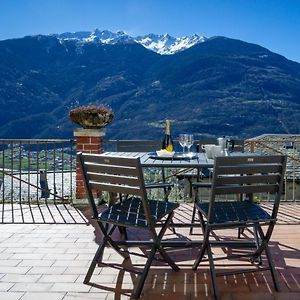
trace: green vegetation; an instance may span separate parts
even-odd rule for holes
[[[69,171],[71,168],[71,160],[72,162],[72,168],[75,169],[75,156],[68,153],[62,151],[62,149],[51,150],[31,151],[27,151],[17,146],[12,149],[7,149],[3,151],[0,151],[0,171],[4,169],[9,169],[27,171],[35,171],[39,170],[54,171]]]

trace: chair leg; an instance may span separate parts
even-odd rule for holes
[[[174,212],[173,212],[168,215],[168,216],[163,227],[161,229],[158,235],[155,234],[157,233],[153,233],[153,240],[158,246],[158,250],[163,258],[171,267],[174,271],[178,271],[179,269],[179,268],[172,260],[161,245],[160,243],[163,236],[170,223],[171,223]]]
[[[193,193],[192,192],[192,179],[190,178],[188,178],[189,188],[189,198],[191,198]]]
[[[266,243],[268,243],[271,237],[275,224],[275,222],[270,224],[266,233],[264,235],[262,230],[258,231],[260,235],[262,240],[266,241]],[[253,256],[254,258],[254,260],[261,255],[264,249],[262,242],[256,251]],[[258,228],[260,228],[259,226]]]
[[[152,239],[158,243],[160,243],[160,241],[165,233],[167,229],[168,228],[170,223],[172,223],[172,219],[174,215],[174,212],[171,212],[168,216],[160,231],[158,235],[157,236],[155,232],[152,232],[153,236]]]
[[[280,290],[277,271],[275,268],[273,260],[268,244],[266,244],[265,247],[266,256],[268,260],[269,265],[272,277],[275,290],[278,291]]]
[[[205,233],[206,227],[206,225],[202,214],[199,210],[198,213],[198,214],[201,226],[203,233]]]
[[[209,239],[210,231],[208,228],[205,232],[205,236],[203,242],[200,252],[192,268],[194,270],[196,270],[201,261],[202,260],[205,253],[205,251],[207,251],[208,259],[209,259],[210,269],[211,276],[214,294],[216,300],[219,300],[220,298],[220,294],[219,290],[217,286],[217,278],[214,263],[211,248],[209,243]]]
[[[164,191],[164,199],[167,203],[168,200],[168,197],[170,193],[171,189],[169,188],[164,187],[163,189]],[[164,168],[161,168],[162,180],[162,181],[164,184],[166,180],[165,177],[165,172]]]
[[[258,235],[258,230],[257,226],[253,226],[253,233],[256,246],[257,250],[258,249],[261,243],[260,244],[260,239]],[[256,261],[260,266],[262,263],[262,259],[260,254],[256,259]]]
[[[100,244],[92,261],[89,268],[84,280],[84,284],[90,283],[89,282],[91,277],[97,264],[101,263],[103,254],[106,244],[110,244],[112,248],[114,248],[116,252],[120,254],[123,258],[128,258],[130,254],[122,252],[121,248],[112,240],[110,236],[116,228],[115,224],[112,226],[108,226],[108,224],[103,225],[101,221],[97,222],[97,223],[104,236],[103,237],[102,243]]]
[[[161,246],[159,246],[158,250],[163,258],[170,266],[174,271],[176,271],[180,270],[179,268],[172,260],[166,252],[164,248]]]
[[[273,281],[274,286],[276,291],[279,291],[279,282],[276,268],[275,268],[273,260],[270,249],[269,248],[268,242],[265,237],[263,231],[261,227],[259,226],[257,229],[262,241],[261,242],[262,246],[265,251],[268,262],[270,269]]]
[[[195,200],[193,208],[192,217],[191,223],[194,224],[195,222],[196,207],[195,206],[196,201]],[[189,234],[192,235],[193,233],[193,226],[191,226],[190,229]]]
[[[167,202],[168,202],[168,198],[171,191],[171,190],[170,186],[169,188],[164,188],[165,192],[164,200]],[[170,230],[174,233],[172,234],[176,234],[176,230],[175,227],[170,227]],[[172,219],[170,223],[173,224],[173,220]]]
[[[158,250],[163,258],[171,267],[174,271],[178,271],[179,269],[178,267],[171,259],[160,244],[160,242],[164,234],[172,220],[174,213],[175,212],[171,212],[168,216],[165,222],[158,235],[156,234],[155,230],[151,231],[154,244],[151,250],[150,254],[144,267],[143,273],[142,273],[138,282],[137,287],[135,291],[132,295],[132,298],[136,299],[139,298],[145,282],[147,276],[156,252]]]
[[[205,234],[201,248],[197,258],[196,259],[192,267],[193,270],[196,270],[203,258],[206,250],[207,250],[209,244],[209,240],[210,230],[206,230],[205,233]]]
[[[171,192],[171,188],[169,186],[168,188],[164,187],[164,201],[167,202],[168,202],[168,198]],[[165,172],[164,168],[162,168],[162,180],[165,184],[166,179]],[[175,227],[171,227],[170,229],[175,235],[176,233]],[[171,224],[173,224],[173,222],[171,219]]]
[[[108,239],[107,243],[110,244],[111,247],[120,255],[125,259],[130,257],[130,255],[129,254],[124,252],[117,244],[115,241],[113,241],[109,236]]]
[[[176,234],[176,230],[175,227],[170,227],[170,230],[174,233],[172,234]],[[174,224],[173,219],[170,221],[170,224]]]
[[[195,191],[194,200],[194,204],[193,208],[192,217],[191,223],[194,224],[195,220],[196,208],[195,204],[197,203],[198,199],[198,190],[196,187]],[[191,226],[190,229],[189,234],[192,235],[193,233],[193,226]],[[190,186],[192,185],[190,182]]]
[[[106,228],[107,227],[103,225],[102,222],[98,222],[99,227],[102,232],[104,236],[107,240],[107,243],[111,245],[112,249],[113,247],[115,251],[124,258],[128,258],[129,256],[129,254],[128,253],[124,253],[121,248],[117,245],[117,243],[112,240],[110,236],[112,234],[116,227],[116,225],[111,226],[107,232]]]
[[[105,247],[107,243],[107,239],[108,238],[104,237],[101,244],[98,248],[94,257],[91,263],[87,273],[83,282],[85,284],[89,283],[91,277],[97,264],[100,262],[98,261],[102,261],[102,257],[104,250]]]
[[[140,276],[140,278],[137,284],[137,286],[134,292],[132,293],[131,298],[136,299],[138,299],[140,296],[146,279],[151,265],[155,255],[157,249],[156,246],[153,246],[152,250],[151,248],[151,252],[144,267],[143,273]]]
[[[220,293],[217,284],[217,278],[214,263],[211,248],[209,244],[207,246],[207,252],[210,266],[210,270],[212,282],[215,299],[218,300],[220,299]]]

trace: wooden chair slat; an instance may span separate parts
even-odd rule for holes
[[[143,192],[141,191],[140,187],[136,186],[138,187],[124,185],[110,184],[102,183],[90,181],[90,184],[91,188],[102,191],[105,191],[115,193],[121,193],[127,195],[131,195],[142,196]]]
[[[262,164],[244,165],[240,164],[242,165],[234,165],[236,166],[229,165],[223,166],[219,166],[218,170],[218,174],[224,174],[222,175],[229,174],[246,174],[267,173],[277,173],[281,172],[282,165],[278,164]]]
[[[250,164],[268,164],[272,163],[273,164],[275,163],[280,164],[282,163],[281,156],[279,155],[268,155],[264,156],[260,155],[245,155],[241,156],[232,156],[228,158],[229,157],[218,157],[218,164],[219,166],[226,165]]]
[[[216,179],[216,183],[217,185],[236,184],[245,184],[266,183],[277,183],[280,178],[280,174],[270,174],[272,175],[266,174],[262,174],[258,175],[253,175],[233,176],[220,176]]]
[[[82,154],[86,163],[94,163],[102,165],[108,165],[106,164],[113,165],[137,167],[137,162],[136,158],[132,157],[125,157],[127,158],[115,156],[113,157],[102,156],[100,155],[96,156],[92,154],[84,153]]]
[[[102,183],[124,184],[127,184],[137,186],[139,185],[139,181],[137,177],[132,177],[116,175],[105,174],[101,173],[87,172],[88,177],[90,181]]]
[[[247,185],[243,186],[239,185],[231,186],[233,185],[221,186],[215,187],[214,191],[215,195],[237,194],[247,194],[268,193],[274,193],[278,191],[280,187],[276,184],[268,184],[266,185]]]
[[[86,171],[88,172],[97,173],[95,172],[110,174],[114,175],[115,174],[126,176],[131,176],[133,177],[137,175],[136,169],[133,167],[128,167],[116,165],[106,165],[91,163],[86,163]]]

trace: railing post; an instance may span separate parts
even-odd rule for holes
[[[74,131],[74,135],[76,138],[76,153],[79,152],[92,153],[96,154],[98,153],[102,153],[103,148],[102,147],[103,138],[105,135],[105,131],[101,129],[91,129],[76,128]],[[76,159],[76,199],[83,199],[87,197],[80,169],[77,157]]]

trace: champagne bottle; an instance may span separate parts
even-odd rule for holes
[[[166,125],[165,134],[164,138],[162,142],[162,149],[164,149],[171,152],[172,150],[173,152],[173,142],[170,132],[170,120],[166,120]]]

